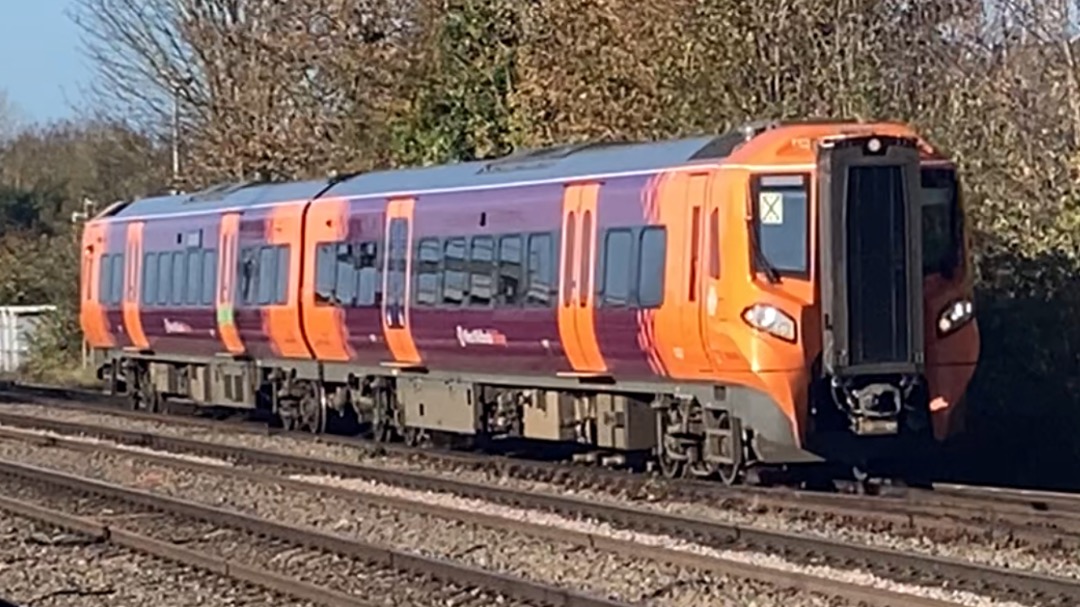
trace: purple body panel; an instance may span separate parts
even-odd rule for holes
[[[146,272],[144,266],[140,282],[140,308],[142,324],[151,350],[159,354],[171,353],[195,356],[210,356],[225,350],[218,335],[214,305],[206,306],[200,302],[177,305],[175,293],[176,284],[171,274],[163,276],[159,270],[157,276],[158,292],[169,294],[169,303],[162,305],[147,305],[142,297]],[[159,253],[166,252],[174,254],[171,262],[180,261],[185,264],[185,278],[190,267],[184,236],[198,230],[202,230],[202,242],[213,248],[217,247],[220,220],[220,215],[199,215],[180,218],[167,218],[145,223],[143,230],[143,259],[148,253],[150,263],[157,263]],[[161,283],[164,279],[169,282],[168,289],[163,289]],[[188,288],[186,278],[183,286],[185,296]],[[199,264],[200,272],[202,266],[200,257]]]
[[[361,242],[374,241],[378,242],[381,250],[375,299],[373,305],[348,307],[343,310],[346,333],[346,342],[352,353],[351,360],[359,365],[376,366],[385,361],[394,360],[388,347],[382,326],[381,305],[383,295],[382,278],[385,252],[383,248],[385,217],[385,200],[379,199],[375,200],[367,199],[349,203],[347,230],[345,240],[349,242]]]
[[[600,349],[611,374],[621,377],[646,378],[654,375],[645,352],[638,342],[638,313],[635,309],[598,305],[595,312],[594,326]],[[651,176],[636,176],[607,181],[599,191],[597,211],[597,258],[603,258],[605,243],[602,230],[627,226],[640,226],[646,222],[644,200]],[[604,278],[598,270],[596,282],[602,286]]]
[[[570,368],[560,342],[556,307],[505,309],[437,306],[433,307],[414,307],[411,311],[412,335],[427,368],[476,372],[550,375]],[[413,241],[410,248],[414,256],[418,241],[426,236],[491,235],[555,231],[560,229],[563,189],[559,183],[528,187],[420,196],[416,202]],[[501,337],[489,344],[467,339],[469,332],[478,330]],[[552,302],[557,297],[552,283]],[[410,288],[415,288],[416,280],[410,280]],[[512,205],[497,203],[512,200]],[[556,258],[551,263],[557,268]]]
[[[117,347],[124,348],[132,346],[133,344],[124,324],[122,302],[120,303],[101,303],[102,307],[105,311],[107,320],[107,327],[114,337]],[[110,255],[115,254],[125,254],[124,264],[125,270],[129,261],[126,254],[127,224],[109,224],[106,229],[106,242],[105,253]]]

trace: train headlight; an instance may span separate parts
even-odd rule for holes
[[[945,336],[954,332],[963,326],[973,318],[973,303],[967,299],[958,299],[948,304],[940,313],[937,322],[937,330],[940,336]]]
[[[774,306],[766,304],[755,304],[742,312],[742,319],[753,328],[763,331],[786,341],[795,342],[796,338],[796,324],[794,319]]]

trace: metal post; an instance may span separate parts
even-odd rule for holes
[[[173,85],[173,104],[172,127],[172,176],[173,188],[178,187],[179,181],[180,166],[179,149],[180,113],[179,85]]]

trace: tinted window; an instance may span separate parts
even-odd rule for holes
[[[444,252],[443,295],[443,303],[451,305],[458,305],[463,303],[467,288],[467,275],[465,271],[465,238],[453,238],[446,241]]]
[[[640,237],[638,283],[638,302],[641,307],[653,307],[658,306],[663,302],[665,274],[666,230],[662,227],[648,227],[643,230]]]
[[[172,254],[172,283],[171,300],[174,305],[178,306],[183,304],[186,284],[186,269],[184,253],[180,251],[177,251]]]
[[[922,222],[923,264],[924,274],[940,272],[953,268],[958,262],[959,239],[957,182],[953,169],[922,169],[921,177],[922,193]]]
[[[142,305],[154,305],[157,301],[157,285],[158,269],[156,260],[156,256],[152,253],[145,253],[143,259]]]
[[[170,298],[170,287],[172,283],[172,257],[170,253],[164,252],[158,254],[158,292],[157,303],[160,305],[168,305]]]
[[[316,303],[328,303],[333,301],[336,282],[336,257],[337,243],[323,243],[316,246],[316,275],[315,298]]]
[[[581,233],[582,247],[580,263],[580,269],[579,304],[583,308],[587,306],[590,292],[593,290],[592,277],[592,270],[594,263],[592,258],[594,233],[592,223],[592,213],[589,211],[584,211],[582,218],[582,224]]]
[[[275,285],[277,274],[277,254],[273,247],[263,247],[259,251],[258,268],[257,303],[264,306],[272,303],[274,299],[275,289]]]
[[[381,306],[381,295],[382,287],[380,271],[378,264],[378,248],[375,242],[358,243],[354,248],[354,253],[357,258],[357,266],[359,270],[359,282],[356,305],[361,306]]]
[[[214,297],[216,288],[217,266],[217,252],[214,250],[208,250],[203,252],[202,259],[203,264],[201,292],[201,303],[206,306],[214,305],[216,303]]]
[[[185,299],[185,303],[189,305],[198,305],[201,293],[202,278],[202,258],[201,251],[197,250],[189,250],[187,253],[187,290]]]
[[[491,236],[473,237],[471,245],[469,260],[470,275],[469,294],[470,305],[485,306],[490,304],[492,299],[492,278],[494,271],[494,241]]]
[[[258,266],[258,262],[257,249],[249,247],[242,250],[238,263],[238,276],[237,287],[240,297],[240,302],[246,305],[251,305],[255,303],[258,276],[257,272]]]
[[[765,176],[758,178],[756,199],[754,203],[755,223],[761,253],[771,266],[780,272],[802,274],[807,272],[808,202],[808,191],[807,178],[803,175],[787,175],[783,176]]]
[[[111,293],[111,278],[112,270],[111,255],[102,255],[99,268],[98,301],[100,303],[107,304]]]
[[[120,304],[123,300],[125,276],[124,265],[125,255],[121,254],[113,256],[112,285],[112,292],[111,296],[113,304]]]
[[[533,305],[546,306],[550,305],[554,282],[554,273],[553,238],[548,234],[534,234],[529,236],[529,249],[528,268],[529,280],[526,303]]]
[[[288,291],[290,271],[290,247],[286,245],[280,245],[275,247],[277,258],[276,274],[277,274],[274,296],[274,303],[281,305],[288,303]]]
[[[344,243],[337,245],[336,260],[335,300],[338,305],[347,306],[353,306],[356,302],[356,294],[358,279],[356,265],[353,250],[353,245]]]
[[[632,234],[628,229],[609,230],[606,236],[604,254],[603,305],[612,306],[624,306],[629,305],[632,261],[631,253],[632,241]]]
[[[439,284],[439,266],[441,255],[439,241],[435,239],[425,239],[420,241],[417,264],[417,290],[416,299],[418,304],[427,305],[434,305],[438,302]]]
[[[502,236],[499,245],[499,260],[498,291],[499,303],[507,305],[515,305],[521,302],[521,282],[523,273],[522,262],[522,236]]]

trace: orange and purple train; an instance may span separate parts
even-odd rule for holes
[[[961,402],[978,359],[979,339],[973,316],[972,270],[959,182],[954,165],[910,128],[895,123],[762,122],[712,136],[658,142],[577,144],[524,152],[492,160],[349,175],[305,182],[228,184],[202,191],[117,203],[86,223],[81,260],[81,323],[103,378],[141,407],[157,407],[164,399],[272,411],[287,428],[324,431],[329,420],[350,420],[381,440],[522,438],[582,445],[616,459],[643,453],[669,475],[717,476],[735,483],[749,470],[817,463],[865,464],[931,448],[962,427]]]

